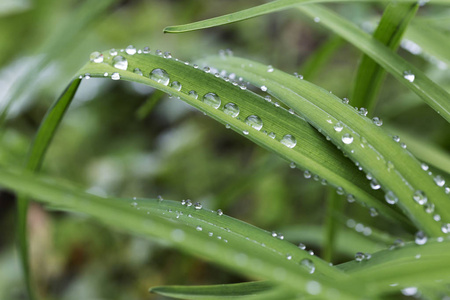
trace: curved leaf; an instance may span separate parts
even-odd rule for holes
[[[403,210],[417,226],[431,235],[442,235],[441,224],[435,221],[432,215],[426,212],[423,206],[415,202],[413,196],[417,193],[425,193],[430,201],[435,204],[444,220],[450,220],[450,215],[446,210],[448,198],[443,188],[436,185],[432,177],[422,170],[420,163],[409,152],[394,141],[390,135],[381,128],[373,124],[372,120],[362,115],[349,105],[343,104],[342,100],[325,90],[310,83],[278,70],[268,70],[267,66],[241,58],[227,56],[229,57],[212,57],[205,59],[205,62],[243,77],[257,86],[267,85],[268,92],[278,98],[295,111],[305,117],[308,121],[325,135],[376,180],[386,192],[386,200],[392,203],[397,201]]]

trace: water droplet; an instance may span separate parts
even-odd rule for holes
[[[103,61],[103,54],[99,52],[95,51],[90,54],[90,61],[96,63],[102,63]]]
[[[286,256],[287,260],[292,260],[292,255],[288,253]]]
[[[217,94],[213,93],[208,93],[203,96],[202,101],[206,104],[216,109],[220,107],[221,103],[221,100]]]
[[[113,58],[112,63],[113,67],[123,70],[127,70],[128,64],[128,63],[127,59],[122,56],[117,56]]]
[[[170,84],[170,88],[171,87],[174,89],[178,91],[180,91],[182,87],[181,83],[178,82],[178,81],[174,81]]]
[[[255,115],[250,115],[245,119],[245,123],[255,129],[259,131],[262,127],[263,126],[263,122],[262,122],[261,118]]]
[[[138,68],[135,68],[133,72],[138,75],[140,76],[144,76],[143,75],[142,71]]]
[[[405,79],[412,83],[412,81],[413,83],[415,79],[415,75],[410,71],[404,71],[403,76]]]
[[[225,114],[226,114],[234,118],[235,118],[239,115],[240,111],[239,107],[234,103],[230,102],[224,106],[224,110]]]
[[[369,209],[370,215],[371,217],[375,217],[379,215],[377,214],[379,214],[377,209],[372,207]]]
[[[342,101],[343,104],[349,104],[349,99],[347,98],[343,98]]]
[[[188,95],[194,98],[194,99],[198,99],[198,93],[196,91],[192,90],[188,92]]]
[[[267,68],[267,72],[271,73],[272,71],[273,73],[274,69],[270,64]]]
[[[316,281],[308,281],[306,284],[306,291],[311,295],[316,296],[314,295],[319,295],[322,291],[322,287],[320,283]]]
[[[188,207],[192,206],[192,201],[189,199],[187,199],[186,202],[186,206]]]
[[[111,74],[111,79],[114,80],[120,80],[120,74],[116,72],[115,72]]]
[[[280,141],[282,144],[289,148],[294,148],[296,146],[297,142],[297,141],[294,136],[288,134],[284,136],[283,137]]]
[[[373,118],[372,119],[373,123],[377,126],[382,126],[383,122],[379,117],[375,117]]]
[[[154,69],[150,72],[150,79],[151,79],[166,86],[169,84],[170,80],[168,73],[165,70],[158,68]]]
[[[427,203],[427,197],[424,192],[420,190],[416,190],[413,195],[413,199],[420,205],[425,205],[423,204]]]
[[[313,262],[309,259],[304,259],[300,261],[301,266],[305,269],[306,269],[309,274],[313,274],[315,271],[315,266]]]
[[[445,179],[442,176],[438,175],[434,177],[434,180],[437,186],[442,187],[443,187],[445,183]]]
[[[426,171],[430,168],[429,167],[426,163],[422,163],[421,166],[422,170]]]
[[[450,233],[450,223],[446,223],[441,226],[441,231],[446,234],[449,233]]]
[[[217,215],[220,216],[224,215],[223,214],[223,211],[220,209],[217,210]]]
[[[305,250],[306,249],[306,245],[302,244],[304,243],[299,243],[298,248],[302,250]]]
[[[205,73],[210,73],[211,70],[210,69],[208,66],[205,66],[203,69]]]
[[[202,227],[198,225],[197,227],[196,225],[196,229],[197,231],[201,231],[204,229]]]
[[[337,194],[340,195],[344,195],[345,193],[344,189],[341,187],[337,187],[336,190]]]
[[[354,203],[355,202],[355,198],[352,194],[348,194],[347,197],[347,201],[350,203]]]
[[[385,195],[385,199],[387,203],[392,205],[397,203],[398,202],[398,198],[397,197],[392,191],[388,191]]]
[[[428,238],[423,231],[418,231],[415,235],[415,243],[418,245],[423,245],[427,242]]]
[[[164,58],[171,59],[169,58],[173,58],[172,57],[171,53],[166,51],[165,53],[164,51]]]
[[[355,255],[355,260],[358,262],[360,262],[364,260],[365,258],[365,254],[361,252],[357,252]]]
[[[319,23],[320,22],[320,18],[318,17],[314,17],[314,22]]]
[[[157,199],[160,204],[163,200],[164,200],[162,196],[160,195],[158,195]]]
[[[270,138],[275,139],[276,135],[274,132],[270,132],[268,135]]]
[[[290,168],[294,169],[295,167],[296,169],[296,164],[293,162],[290,163]]]
[[[400,142],[400,137],[396,135],[394,137],[393,135],[393,140],[396,142]]]
[[[370,185],[373,190],[377,190],[381,188],[381,186],[376,179],[372,179],[371,183],[370,184]]]
[[[132,45],[130,45],[126,47],[125,52],[130,55],[132,55],[136,54],[136,48]]]
[[[156,48],[155,53],[156,55],[161,56],[163,55],[161,54],[163,54],[161,50],[157,49]]]
[[[336,123],[334,126],[334,130],[337,132],[341,132],[343,128],[343,124],[340,122]]]
[[[262,87],[261,85],[261,90],[264,92],[268,91],[267,90],[267,88],[264,84]]]
[[[112,50],[111,48],[109,52],[111,56],[116,56],[118,54],[117,50],[113,48]]]
[[[245,130],[243,132],[244,135],[248,135],[249,133],[249,131]]]
[[[406,149],[407,147],[408,146],[404,143],[400,143],[401,148]]]
[[[299,79],[303,79],[304,78],[303,75],[299,74],[296,72],[294,72],[294,76]]]
[[[402,288],[401,292],[403,295],[408,296],[412,296],[416,295],[418,291],[417,287],[408,287],[403,289]]]
[[[270,96],[268,95],[267,94],[264,98],[267,102],[271,102],[272,100]]]
[[[353,141],[353,135],[352,137],[349,133],[345,133],[342,137],[342,142],[345,144],[351,144]]]
[[[368,110],[366,108],[362,107],[360,108],[358,113],[363,116],[366,116],[368,114]]]
[[[305,170],[304,172],[304,176],[306,179],[310,179],[312,175],[310,172],[311,171]]]
[[[441,220],[441,216],[439,214],[435,214],[433,217],[433,219],[437,222],[439,222]]]
[[[131,205],[133,207],[137,207],[138,205],[138,203],[136,202],[132,202]]]
[[[278,234],[277,238],[281,240],[284,240],[284,235],[280,234]]]
[[[145,54],[151,53],[150,52],[150,47],[146,46],[147,47],[144,47],[142,52]]]
[[[198,202],[197,201],[194,205],[194,207],[196,210],[200,210],[202,208],[202,204]]]

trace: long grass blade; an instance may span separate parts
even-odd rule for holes
[[[443,188],[436,185],[432,177],[422,170],[420,162],[393,140],[391,136],[381,128],[377,126],[369,119],[349,105],[343,104],[342,100],[325,90],[305,81],[275,69],[268,72],[267,66],[241,58],[233,57],[210,57],[204,61],[216,67],[239,75],[257,86],[265,85],[270,93],[282,101],[303,117],[331,140],[335,145],[339,147],[379,183],[386,193],[385,198],[389,204],[398,203],[403,210],[417,226],[431,235],[442,235],[441,225],[414,200],[414,195],[425,193],[430,201],[442,209],[441,213],[444,220],[450,220],[450,216],[445,210],[448,198]]]
[[[390,3],[385,10],[378,26],[372,37],[385,45],[385,46],[395,52],[397,49],[404,33],[411,20],[415,15],[419,5],[417,3],[405,4]],[[351,98],[353,106],[360,107],[364,107],[368,109],[370,113],[375,106],[376,100],[381,86],[386,73],[384,69],[371,58],[367,55],[363,55],[358,68]]]

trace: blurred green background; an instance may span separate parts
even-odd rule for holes
[[[210,209],[222,209],[227,214],[267,230],[286,231],[293,225],[322,226],[328,189],[312,179],[306,180],[300,170],[289,168],[289,164],[248,141],[176,99],[171,99],[145,86],[98,79],[84,81],[48,152],[43,168],[43,173],[69,181],[94,194],[127,197],[165,198],[174,200],[191,199]],[[216,28],[176,35],[162,34],[165,26],[187,23],[250,7],[265,2],[249,0],[141,0],[117,1],[72,35],[66,30],[84,24],[85,8],[99,0],[84,1],[30,0],[0,0],[0,108],[4,106],[15,85],[25,76],[29,76],[28,82],[16,95],[0,137],[0,165],[22,166],[29,146],[46,111],[82,65],[88,61],[90,52],[112,48],[121,49],[131,44],[139,48],[148,47],[171,52],[174,57],[189,61],[217,53],[221,49],[232,49],[234,54],[263,62],[290,73],[299,72],[307,79],[344,98],[349,96],[360,53],[356,49],[330,34],[314,22],[292,10]],[[166,284],[206,284],[239,282],[247,279],[209,263],[170,249],[158,241],[150,241],[112,230],[81,215],[52,212],[34,203],[30,209],[29,218],[32,266],[39,293],[46,299],[165,299],[161,296],[147,294],[148,287]],[[376,112],[387,124],[446,149],[450,149],[449,125],[397,82],[388,76],[382,90]],[[26,299],[15,244],[15,196],[7,191],[0,191],[0,299]],[[373,27],[384,6],[375,4],[347,4],[330,6],[364,28]],[[439,84],[449,83],[450,73],[420,57],[400,49],[400,54],[422,68]],[[381,218],[367,220],[368,211],[356,205],[346,205],[346,216],[383,228],[389,225]],[[435,14],[434,7],[423,7],[418,15]],[[304,240],[300,234],[291,234],[286,237],[296,243]],[[348,254],[342,252],[333,262],[339,262],[349,258]],[[325,49],[330,52],[330,57],[315,57]],[[320,245],[310,244],[309,248],[320,254]],[[39,64],[49,53],[48,63]]]

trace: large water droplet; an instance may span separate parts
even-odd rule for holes
[[[90,61],[96,63],[102,63],[103,61],[103,54],[99,52],[95,51],[90,54]]]
[[[245,123],[255,129],[259,131],[262,127],[263,126],[263,122],[262,122],[261,118],[255,115],[250,115],[245,119]]]
[[[420,190],[416,190],[413,195],[413,198],[418,204],[423,205],[426,203],[427,203],[427,197],[424,192]]]
[[[128,64],[128,63],[127,59],[122,56],[117,56],[113,58],[112,63],[113,67],[123,70],[127,70]]]
[[[392,191],[388,191],[385,195],[385,199],[387,203],[392,205],[397,203],[398,202],[398,198],[397,197]]]
[[[313,262],[309,259],[304,259],[300,261],[301,266],[309,272],[307,273],[313,274],[315,271],[315,266]]]
[[[224,112],[228,115],[234,118],[238,116],[240,112],[240,111],[239,107],[235,104],[231,102],[228,102],[224,107]]]
[[[403,76],[405,79],[412,83],[412,81],[413,83],[415,79],[415,75],[410,71],[404,71]]]
[[[423,245],[427,242],[428,238],[427,237],[423,231],[418,231],[415,235],[415,243],[418,245]]]
[[[202,101],[206,104],[216,109],[220,107],[221,103],[221,100],[217,94],[213,93],[208,93],[203,96]]]
[[[169,84],[170,80],[168,73],[165,70],[158,68],[154,69],[150,72],[150,79],[151,79],[166,86]]]
[[[136,54],[136,48],[132,45],[130,45],[126,47],[125,52],[130,55],[132,55]]]
[[[352,137],[349,133],[345,133],[342,137],[342,142],[345,144],[351,144],[353,141],[353,135]]]
[[[292,148],[296,146],[297,142],[297,141],[294,136],[290,135],[292,134],[288,134],[284,136],[283,137],[280,141],[282,144],[289,148]]]

